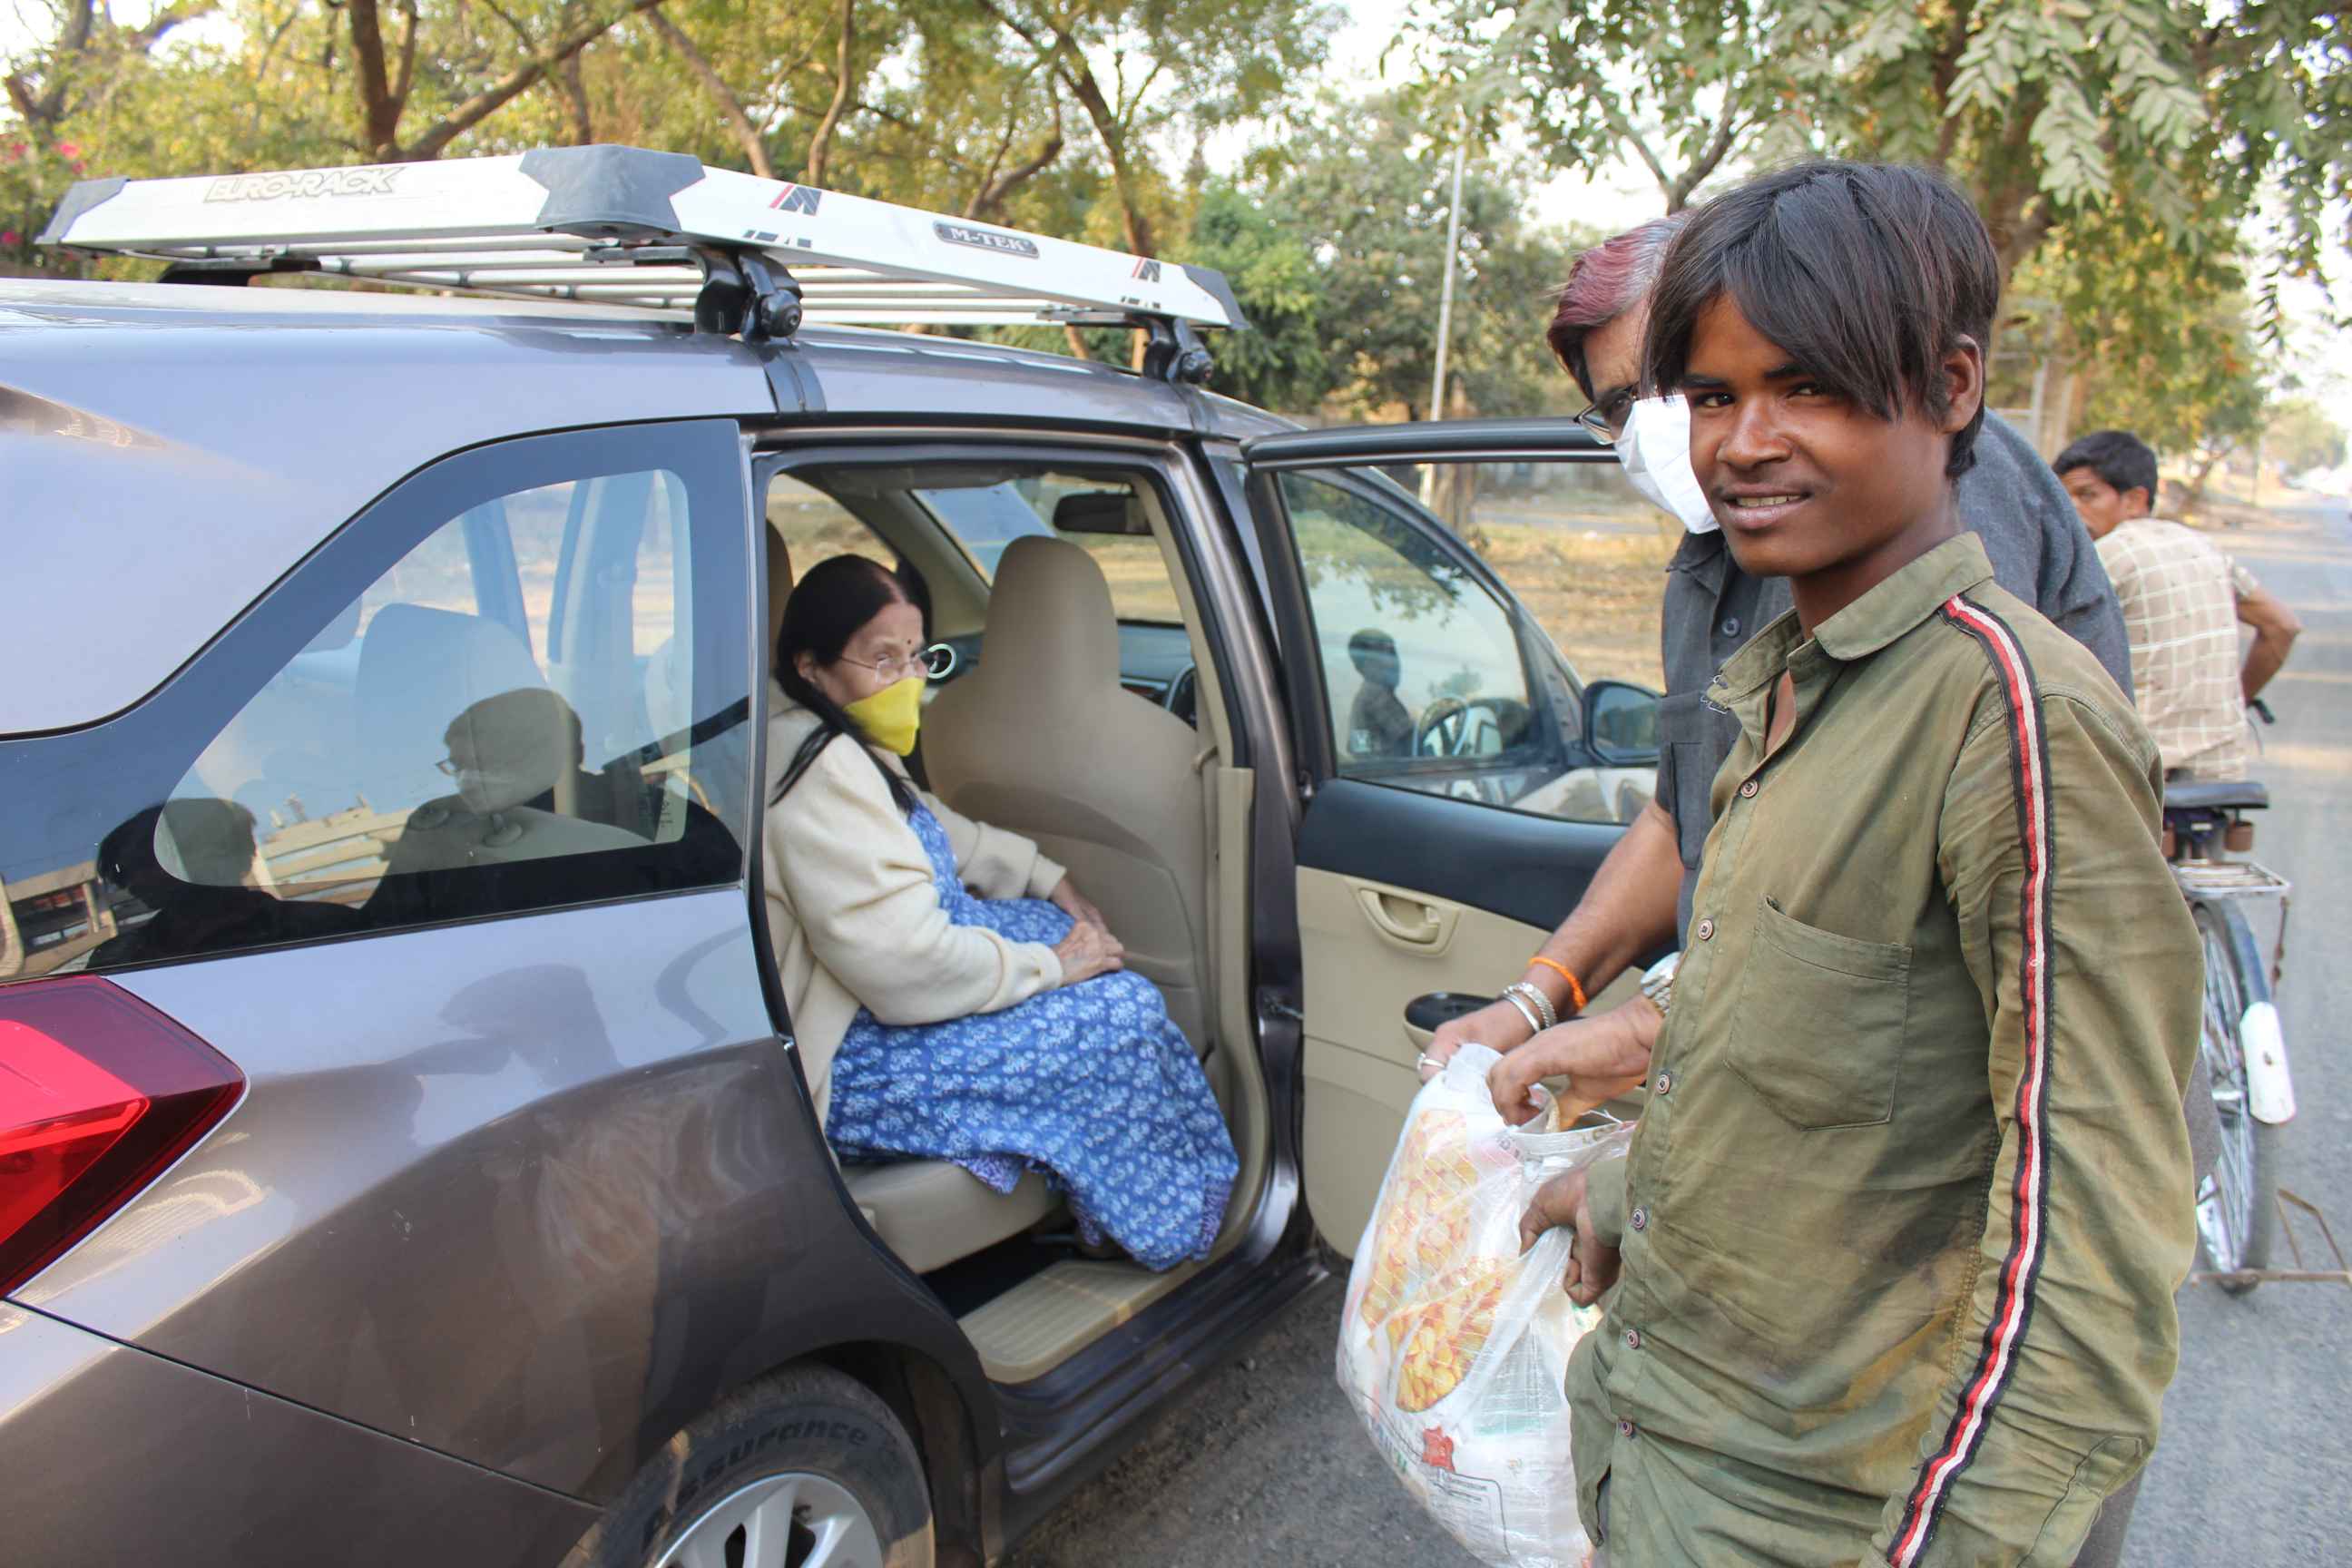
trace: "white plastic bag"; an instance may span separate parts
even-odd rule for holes
[[[1574,1233],[1554,1228],[1521,1257],[1517,1224],[1538,1185],[1554,1175],[1624,1152],[1631,1124],[1559,1131],[1557,1103],[1525,1130],[1511,1128],[1495,1109],[1486,1076],[1498,1056],[1484,1047],[1467,1046],[1415,1098],[1351,1268],[1338,1351],[1338,1378],[1381,1453],[1413,1496],[1475,1556],[1496,1568],[1576,1568],[1590,1549],[1578,1520],[1563,1374],[1575,1341],[1601,1320],[1598,1308],[1578,1308],[1560,1289]]]

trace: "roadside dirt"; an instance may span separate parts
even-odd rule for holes
[[[1234,1563],[1280,1563],[1291,1568],[1370,1568],[1371,1564],[1411,1563],[1415,1568],[1475,1568],[1473,1561],[1415,1505],[1381,1462],[1335,1383],[1333,1365],[1344,1276],[1328,1280],[1296,1305],[1242,1360],[1204,1381],[1160,1418],[1143,1441],[1045,1522],[1011,1558],[1008,1568],[1228,1568]]]

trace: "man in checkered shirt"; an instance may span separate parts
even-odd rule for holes
[[[2158,479],[2154,452],[2126,431],[2108,430],[2084,437],[2066,448],[2053,466],[2084,519],[2124,612],[2137,708],[2158,746],[2168,776],[2193,780],[2237,780],[2249,774],[2245,709],[2283,665],[2301,626],[2296,616],[2206,537],[2183,524],[2149,515]],[[2242,622],[2254,630],[2254,644],[2242,666],[2237,626]]]

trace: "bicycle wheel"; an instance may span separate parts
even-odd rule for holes
[[[2191,909],[2203,942],[2205,963],[2204,1005],[2200,1049],[2211,1078],[2211,1099],[2219,1121],[2219,1151],[2212,1172],[2200,1185],[2197,1216],[2201,1247],[2211,1269],[2223,1273],[2267,1267],[2275,1223],[2273,1180],[2276,1129],[2253,1118],[2242,1025],[2248,1005],[2269,998],[2267,978],[2255,960],[2251,931],[2239,910],[2228,903],[2199,901]],[[2255,1287],[2251,1283],[2224,1285],[2232,1294],[2243,1294]]]

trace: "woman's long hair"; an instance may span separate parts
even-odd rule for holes
[[[910,815],[918,803],[914,786],[869,743],[854,718],[799,673],[799,656],[807,654],[820,666],[837,661],[850,639],[891,604],[916,602],[891,571],[865,557],[847,553],[821,562],[803,576],[788,598],[773,659],[772,673],[785,693],[814,714],[819,722],[800,743],[769,804],[781,803],[827,746],[845,735],[865,751],[881,772],[898,810]]]

